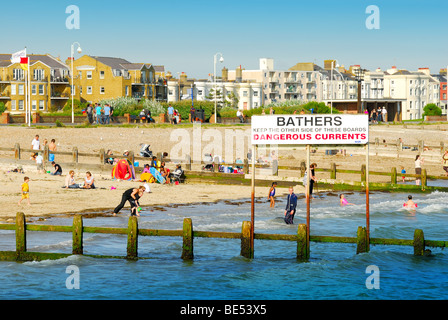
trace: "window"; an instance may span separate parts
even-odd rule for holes
[[[409,108],[412,109],[412,101],[410,101],[409,104]]]
[[[24,70],[22,69],[13,69],[13,79],[16,80],[23,80],[24,78]]]
[[[45,101],[44,100],[40,100],[39,103],[39,110],[44,110],[45,108]]]
[[[39,85],[39,95],[44,95],[44,85]]]
[[[31,87],[31,91],[32,95],[36,95],[37,94],[37,90],[36,85],[32,85]]]
[[[100,87],[100,94],[105,94],[105,88],[104,87]]]
[[[82,79],[82,71],[79,71],[78,78],[81,79]]]
[[[247,97],[248,96],[248,92],[247,91],[243,91],[243,97]]]
[[[87,86],[87,94],[92,94],[92,86]]]
[[[35,69],[33,72],[33,76],[35,80],[39,81],[44,80],[45,74],[45,70],[41,69]]]
[[[88,79],[92,79],[92,71],[88,71],[86,72],[87,74],[86,78]]]
[[[13,84],[11,86],[11,95],[16,95],[16,86],[17,85]]]
[[[24,110],[24,100],[19,100],[18,102],[19,110]]]
[[[202,96],[203,92],[202,90],[198,90],[198,95],[201,96]]]
[[[24,95],[24,85],[20,84],[18,86],[18,94],[20,95]]]
[[[254,97],[258,97],[258,91],[254,91],[253,94]]]
[[[11,110],[16,110],[16,100],[11,100]]]
[[[125,86],[125,95],[128,96],[129,94],[129,86]],[[169,94],[172,95],[171,90]]]
[[[411,90],[410,88],[410,94],[408,95],[412,96],[413,92],[412,88]]]
[[[105,72],[104,71],[100,71],[100,79],[104,79]]]
[[[32,106],[32,110],[36,110],[37,106],[37,101],[36,100],[32,100],[32,104],[31,102]]]

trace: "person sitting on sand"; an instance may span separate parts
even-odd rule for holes
[[[410,195],[408,196],[408,200],[405,204],[404,202],[404,207],[409,208],[416,208],[417,206],[417,204],[413,202],[412,197],[412,195]]]
[[[170,182],[169,174],[166,171],[164,167],[161,167],[160,170],[160,172],[163,178],[164,177],[165,179],[167,184],[171,183]]]
[[[52,175],[62,175],[62,169],[59,164],[57,164],[53,161],[52,160],[52,165],[54,168],[54,172],[49,173]]]
[[[74,174],[75,174],[74,170],[70,170],[66,177],[65,182],[65,188],[79,188],[78,184],[75,183],[74,178]]]
[[[340,205],[342,206],[349,205],[353,205],[355,204],[351,203],[348,202],[343,194],[340,194],[339,199],[340,197]]]
[[[86,175],[83,188],[86,189],[95,189],[94,180],[94,179],[89,171],[88,172],[87,170]]]

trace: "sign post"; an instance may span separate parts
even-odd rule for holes
[[[309,252],[310,218],[310,196],[309,192],[310,164],[310,149],[311,145],[365,145],[366,153],[366,221],[367,237],[369,237],[370,224],[369,219],[369,153],[368,138],[369,128],[368,115],[362,114],[308,114],[306,115],[274,115],[252,116],[251,121],[251,142],[252,146],[261,145],[306,145],[306,166],[308,183],[306,185],[306,198],[307,216],[306,220],[307,226],[307,247]],[[252,196],[252,209],[251,215],[252,229],[254,225],[254,199]],[[253,160],[252,165],[253,174],[252,179],[254,182],[255,168]],[[252,195],[254,194],[255,183],[252,183]]]

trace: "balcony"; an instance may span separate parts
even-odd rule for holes
[[[270,77],[269,80],[269,82],[274,83],[278,83],[279,79],[276,77]]]
[[[51,99],[58,99],[56,100],[63,99],[69,99],[69,93],[61,92],[57,92],[55,91],[51,93]]]
[[[50,78],[50,82],[53,84],[69,84],[69,78],[65,77],[59,77],[61,76],[55,77],[56,76],[51,76]]]

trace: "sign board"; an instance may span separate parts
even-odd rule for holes
[[[368,136],[369,128],[368,115],[362,114],[316,114],[314,115],[263,115],[251,117],[251,141],[253,145],[263,144],[288,145],[297,145],[304,144],[317,145],[321,144],[325,145],[332,144],[342,145],[359,144],[364,144],[368,143]]]

